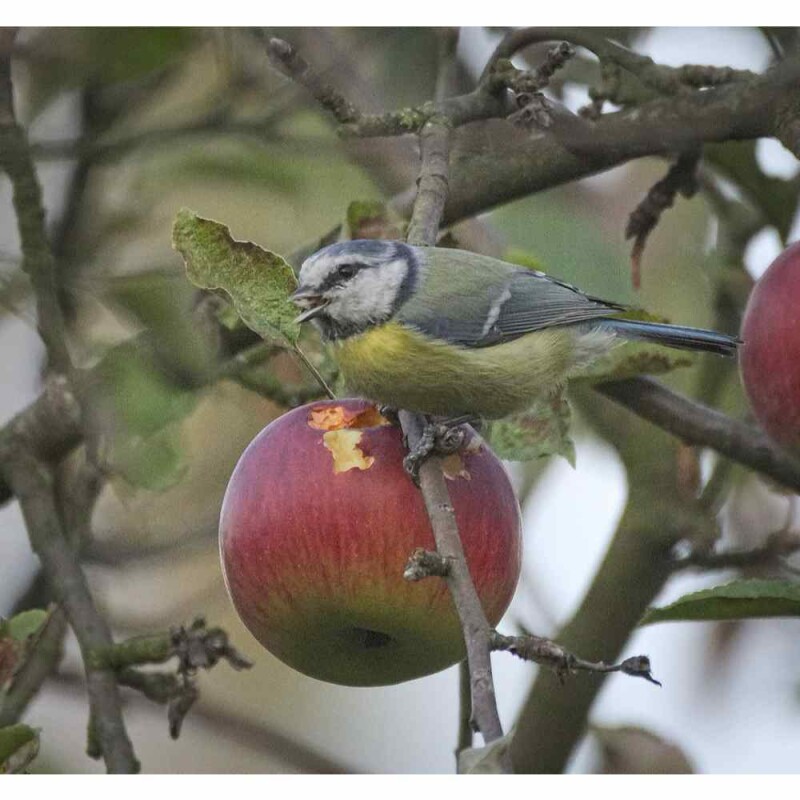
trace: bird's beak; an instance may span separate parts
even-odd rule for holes
[[[304,310],[295,318],[294,323],[299,324],[305,322],[321,314],[328,305],[329,301],[316,292],[301,287],[294,292],[290,298],[294,304]]]

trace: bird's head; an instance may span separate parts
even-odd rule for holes
[[[374,240],[353,240],[329,245],[312,255],[303,263],[299,275],[299,286],[291,298],[302,312],[297,318],[298,323],[312,320],[325,339],[341,339],[362,332],[371,326],[387,322],[412,293],[416,284],[419,256],[415,249],[401,242]]]

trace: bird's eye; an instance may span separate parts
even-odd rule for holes
[[[356,264],[346,263],[338,266],[337,271],[339,277],[346,279],[352,278],[358,270]]]

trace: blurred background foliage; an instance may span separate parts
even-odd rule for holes
[[[307,95],[270,68],[260,39],[250,31],[233,29],[23,29],[15,69],[19,116],[30,132],[48,207],[48,221],[73,351],[82,366],[100,365],[91,408],[95,447],[110,478],[93,512],[93,539],[84,543],[83,557],[100,601],[120,636],[190,620],[198,612],[224,627],[257,667],[243,674],[219,669],[201,679],[202,698],[178,743],[170,743],[163,714],[132,695],[126,715],[145,771],[298,771],[331,768],[373,771],[449,771],[455,739],[457,680],[453,671],[400,687],[362,691],[324,685],[291,671],[258,647],[236,618],[223,587],[216,544],[218,510],[230,470],[253,435],[288,406],[314,396],[314,388],[290,354],[257,343],[214,296],[202,296],[186,281],[181,260],[169,244],[173,218],[181,206],[226,223],[236,239],[251,240],[291,259],[343,223],[350,202],[387,199],[413,183],[418,157],[411,139],[341,140]],[[746,142],[707,148],[699,194],[667,211],[646,246],[641,291],[633,291],[624,227],[629,214],[667,167],[660,159],[646,159],[593,178],[540,193],[454,227],[460,245],[497,255],[520,253],[591,293],[641,307],[676,322],[734,331],[753,276],[797,230],[798,176],[783,154]],[[626,483],[619,460],[659,493],[695,468],[704,482],[716,464],[715,457],[682,452],[674,440],[583,389],[575,392],[576,478],[546,460],[512,466],[527,518],[526,575],[507,621],[550,635],[569,617],[587,583],[567,573],[545,540],[552,534],[578,564],[583,538],[572,528],[597,527],[589,559],[575,574],[590,576],[622,511]],[[435,87],[436,31],[421,28],[351,29],[270,30],[292,42],[332,82],[368,112],[419,104],[431,97]],[[30,292],[20,269],[15,222],[7,209],[0,217],[0,339],[10,378],[3,383],[3,414],[8,417],[35,397],[39,384],[29,365],[41,356],[33,328]],[[76,647],[70,640],[61,670],[27,715],[43,732],[38,771],[99,770],[81,753],[86,712]],[[639,717],[620,720],[621,728],[597,726],[575,769],[636,772],[629,764],[670,764],[670,770],[737,768],[737,753],[710,749],[685,755],[650,732],[631,726],[653,722]],[[741,469],[724,473],[717,503],[727,542],[751,547],[786,520],[787,498]],[[0,615],[48,603],[14,508],[2,511]],[[663,378],[670,386],[740,417],[747,412],[733,364],[704,358]],[[545,491],[557,474],[565,487],[595,465],[614,483],[571,490],[588,492],[584,517],[568,516],[559,531],[539,530],[530,509],[550,502]],[[704,625],[693,646],[710,654],[696,687],[738,668],[733,642],[747,624]],[[573,108],[585,103],[599,70],[588,54],[580,53],[549,88]],[[456,82],[469,89],[500,31],[464,29]],[[723,64],[746,51],[749,68],[762,69],[771,57],[766,34],[752,28],[710,51]],[[500,668],[497,681],[503,717],[511,722],[534,672],[527,664]],[[680,60],[681,44],[647,28],[607,30],[618,41]],[[502,126],[478,125],[457,132],[456,153],[504,146]],[[791,682],[799,679],[796,623],[770,628],[795,657],[784,700],[792,704]],[[689,692],[678,693],[687,713],[669,718],[671,740],[694,739],[681,725],[693,702]],[[331,376],[333,367],[312,335],[303,344],[318,369]],[[569,583],[567,594],[551,609],[541,592]],[[1,208],[10,209],[8,184],[0,182]],[[791,729],[800,736],[800,708],[792,707]],[[652,696],[638,686],[629,689],[642,705]],[[533,47],[524,55],[535,65],[542,49]],[[683,61],[707,61],[689,49]],[[249,346],[247,360],[232,357]],[[731,699],[720,689],[720,707]]]

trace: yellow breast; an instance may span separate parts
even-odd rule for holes
[[[447,415],[474,414],[489,418],[496,418],[527,407],[539,398],[548,394],[564,380],[573,361],[575,350],[575,334],[568,328],[555,328],[529,334],[511,342],[484,348],[464,348],[429,338],[396,322],[391,322],[338,342],[336,355],[350,391],[379,403],[430,414]]]

